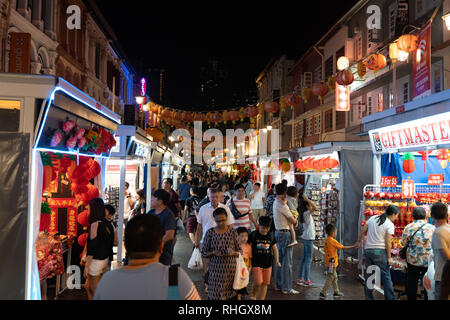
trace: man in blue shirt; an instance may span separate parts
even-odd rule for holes
[[[177,191],[179,196],[181,208],[182,210],[184,209],[186,200],[190,197],[190,187],[191,187],[188,183],[186,175],[185,177],[184,175],[181,181],[182,182],[178,187]]]
[[[161,225],[164,235],[162,240],[164,244],[163,251],[159,259],[160,263],[167,265],[171,265],[173,255],[175,231],[176,229],[176,222],[175,217],[169,208],[167,208],[170,198],[170,194],[166,191],[162,189],[159,189],[152,194],[150,207],[151,209],[148,214],[154,215],[160,219]]]

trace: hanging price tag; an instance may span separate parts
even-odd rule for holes
[[[380,187],[397,187],[397,177],[393,176],[383,176],[382,178],[381,176]]]
[[[414,198],[415,192],[415,185],[414,181],[410,179],[405,179],[407,180],[403,180],[402,185],[402,198],[405,199],[409,199]]]
[[[431,174],[433,175],[429,175],[428,185],[432,185],[437,186],[441,185],[444,181],[444,175],[438,174]]]

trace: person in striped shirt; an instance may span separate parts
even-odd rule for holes
[[[229,207],[231,212],[235,215],[233,212],[233,203],[241,217],[235,217],[235,221],[234,225],[235,229],[242,227],[244,227],[248,230],[251,230],[251,222],[254,224],[255,228],[258,228],[258,224],[253,215],[251,207],[251,201],[246,198],[245,187],[241,184],[237,184],[235,187],[235,193],[234,197],[227,202],[227,206]]]

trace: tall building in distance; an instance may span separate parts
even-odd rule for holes
[[[232,99],[232,107],[234,108],[238,108],[257,105],[258,99],[258,92],[255,86],[255,89],[250,89],[244,92],[236,93],[233,94]]]
[[[207,65],[200,68],[200,104],[202,107],[215,109],[218,108],[223,107],[228,104],[230,99],[225,94],[226,90],[227,82],[229,74],[228,71],[222,68],[217,60],[210,60]]]

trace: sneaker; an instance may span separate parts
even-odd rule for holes
[[[325,299],[326,298],[324,294],[321,292],[320,291],[319,298],[321,299]]]
[[[344,294],[340,292],[336,293],[336,291],[333,296],[336,298],[344,297]]]
[[[304,279],[303,278],[298,280],[297,279],[296,284],[300,286],[304,286]]]
[[[286,295],[294,295],[299,294],[299,292],[293,289],[289,290],[291,291],[284,291],[283,289],[282,293]]]
[[[297,245],[298,243],[299,242],[295,241],[291,243],[286,247],[291,247]]]
[[[313,281],[309,280],[308,281],[304,281],[304,286],[309,287],[317,287],[316,285]]]

